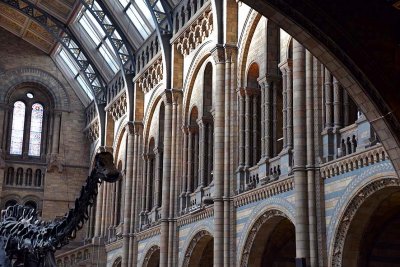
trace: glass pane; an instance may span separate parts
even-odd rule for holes
[[[25,105],[22,101],[18,101],[14,103],[13,116],[12,126],[11,139],[10,150],[10,154],[19,155],[23,154],[22,153],[23,139],[24,130],[25,110]]]
[[[108,50],[105,46],[106,45],[102,44],[99,49],[100,52],[102,56],[113,71],[114,73],[117,72],[118,68],[118,66],[116,62],[109,51]],[[107,39],[108,46],[109,45],[111,45],[108,41]]]
[[[29,146],[29,150],[28,155],[33,156],[40,156],[41,135],[42,133],[43,111],[43,107],[40,103],[36,103],[32,105],[31,122],[30,135]]]
[[[77,75],[77,80],[81,87],[88,96],[89,96],[90,100],[93,100],[93,96],[90,86],[89,86],[81,75],[79,75],[78,77]]]
[[[130,0],[119,0],[119,1],[124,8],[130,3]]]
[[[143,38],[145,39],[150,35],[151,31],[151,30],[144,22],[142,16],[141,18],[137,11],[131,4],[126,12],[128,16]]]
[[[59,54],[62,59],[68,67],[74,76],[75,75],[79,72],[79,70],[75,63],[67,53],[64,49],[61,49],[60,53]]]
[[[144,1],[145,0],[140,0],[136,1],[136,3],[138,6],[140,10],[144,15],[146,19],[150,22],[154,29],[155,27],[155,25],[151,14],[149,9]]]
[[[96,46],[101,42],[101,40],[97,33],[88,20],[84,14],[79,21],[79,22],[82,26],[91,39],[92,39]]]

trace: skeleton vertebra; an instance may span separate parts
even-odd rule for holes
[[[111,153],[103,152],[96,155],[95,160],[95,165],[90,175],[86,181],[86,185],[82,187],[79,197],[76,199],[74,208],[69,210],[63,218],[52,221],[46,222],[39,219],[35,210],[29,207],[18,205],[12,206],[3,211],[1,215],[0,230],[0,267],[22,266],[29,267],[55,267],[54,252],[69,243],[69,240],[75,238],[76,232],[82,228],[84,223],[88,218],[88,208],[93,205],[98,192],[98,186],[102,181],[111,182],[115,182],[120,179],[120,174],[113,164],[113,158]]]

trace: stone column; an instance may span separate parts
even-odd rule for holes
[[[252,136],[251,127],[251,98],[250,94],[249,89],[245,89],[245,170],[247,173],[247,169],[252,166],[251,165],[251,152],[252,154],[251,145],[251,134]]]
[[[188,137],[189,132],[187,126],[184,125],[180,128],[182,129],[183,137],[183,150],[182,171],[182,178],[181,199],[181,203],[180,208],[181,206],[181,211],[185,211],[183,210],[187,208],[186,202],[187,204],[186,195],[186,194],[188,186],[188,143],[189,135]]]
[[[99,187],[98,194],[96,200],[96,205],[95,222],[94,238],[98,238],[101,236],[101,232],[102,216],[103,192],[103,187],[101,184]]]
[[[198,153],[199,157],[198,170],[198,186],[197,190],[201,190],[205,185],[205,176],[204,178],[205,172],[205,152],[206,142],[205,144],[206,136],[206,127],[204,122],[204,118],[202,118],[197,120],[197,124],[199,125],[198,138]]]
[[[161,163],[162,162],[163,152],[161,147],[156,147],[154,150],[155,161],[154,176],[154,186],[153,190],[154,194],[154,203],[153,208],[154,210],[160,207],[161,201],[162,193],[163,192],[159,190],[163,188],[161,184],[163,179],[162,174],[163,176],[163,171]]]
[[[213,97],[214,103],[213,103],[215,115],[214,116],[214,142],[215,146],[214,149],[214,261],[213,265],[216,267],[224,266],[224,253],[223,249],[224,233],[224,205],[223,201],[224,185],[224,152],[225,124],[225,65],[225,51],[224,47],[217,45],[211,52],[215,62],[215,86],[213,92]]]
[[[307,177],[306,166],[306,130],[304,126],[306,125],[306,110],[305,77],[305,50],[303,46],[295,40],[293,40],[293,123],[294,164],[293,169],[294,174],[295,190],[296,222],[296,266],[306,266],[309,261],[309,236],[308,213]]]
[[[147,193],[147,187],[148,179],[147,172],[148,168],[147,167],[148,157],[147,153],[143,153],[142,160],[143,163],[142,176],[143,185],[142,190],[142,196],[143,198],[141,204],[142,204],[141,211],[142,209],[142,214],[144,217],[144,213],[147,211],[147,200],[148,202]]]
[[[324,144],[323,148],[324,152],[323,155],[326,161],[332,160],[335,157],[337,150],[335,146],[333,131],[333,109],[332,94],[333,96],[332,87],[332,76],[329,71],[325,68],[324,72],[325,84],[324,82],[325,90],[325,121],[324,125],[325,127],[322,133],[325,146]]]
[[[283,106],[282,110],[283,114],[283,150],[286,151],[287,147],[287,77],[286,70],[283,68],[281,68],[282,76],[282,90]]]
[[[194,135],[194,131],[193,127],[189,127],[188,132],[189,130],[188,143],[188,152],[187,171],[187,186],[186,190],[188,199],[190,194],[191,192],[192,194],[192,188],[194,188],[193,181],[193,170],[193,147]],[[189,202],[189,201],[190,200],[186,201]]]
[[[258,150],[261,149],[257,146],[258,138],[260,138],[258,135],[257,126],[259,118],[257,116],[258,101],[257,101],[259,96],[256,92],[255,94],[254,92],[252,102],[253,109],[252,120],[253,120],[252,127],[252,137],[253,141],[252,142],[253,146],[251,152],[253,154],[251,167],[252,166],[256,165],[260,158],[258,158]]]
[[[194,165],[193,170],[194,168],[193,173],[194,180],[193,178],[194,184],[194,191],[196,191],[196,190],[199,185],[199,157],[200,159],[199,150],[199,130],[200,129],[196,128],[196,133],[194,136],[194,154],[193,161]]]
[[[131,234],[130,230],[131,223],[132,225],[131,218],[131,207],[134,199],[132,194],[133,178],[133,173],[132,166],[133,168],[134,146],[134,126],[132,122],[128,122],[126,127],[127,137],[127,151],[126,174],[125,185],[124,208],[124,217],[123,234],[122,259],[121,266],[126,267],[131,266],[131,262],[129,262],[130,252],[129,253],[130,234]]]
[[[152,208],[154,205],[154,164],[150,163],[155,160],[154,159],[154,155],[150,150],[146,156],[147,172],[146,177],[147,175],[146,192],[146,211],[149,212]]]
[[[348,126],[350,122],[349,121],[349,97],[346,91],[343,91],[343,125],[344,127]]]
[[[334,123],[334,128],[338,130],[342,127],[341,120],[341,99],[340,101],[341,91],[342,91],[340,85],[338,81],[334,76],[333,79],[333,102],[334,116],[334,120],[333,125]]]
[[[309,238],[310,240],[310,267],[318,266],[318,255],[316,219],[316,205],[315,190],[316,192],[315,183],[315,174],[314,133],[314,105],[313,84],[314,80],[313,73],[314,75],[313,66],[313,58],[312,54],[308,51],[306,51],[306,113],[307,154],[307,165],[308,195]]]
[[[137,204],[138,204],[140,196],[139,192],[138,179],[140,171],[139,164],[142,144],[143,126],[142,122],[134,122],[134,147],[133,156],[134,154],[132,165],[132,188],[131,195],[132,193],[133,202],[131,205],[131,210],[130,214],[131,218],[130,233],[130,241],[129,245],[130,249],[129,256],[130,254],[129,261],[130,266],[136,266],[137,262],[137,242],[135,233],[138,228],[138,218],[137,214],[138,208]]]
[[[208,137],[207,139],[208,143],[207,146],[208,150],[207,151],[207,155],[206,155],[208,159],[206,169],[207,167],[207,175],[206,180],[207,178],[207,182],[206,186],[208,186],[212,181],[212,174],[211,174],[213,170],[213,151],[214,153],[213,144],[213,125],[212,120],[207,126],[207,133]]]
[[[287,69],[286,68],[287,78],[287,87],[286,85],[287,91],[286,89],[287,95],[287,146],[290,151],[293,147],[293,85],[292,66],[292,62],[288,60]]]
[[[238,138],[239,144],[238,155],[239,153],[238,163],[238,167],[236,171],[236,183],[237,191],[239,192],[243,190],[244,188],[245,180],[244,182],[245,176],[244,178],[245,158],[245,103],[245,99],[244,95],[245,93],[243,88],[238,88],[236,91],[239,104],[239,115],[238,113],[239,121],[238,126],[239,130],[239,134]]]
[[[164,93],[163,98],[165,106],[165,113],[164,136],[164,145],[162,171],[163,171],[162,196],[161,216],[161,220],[160,251],[160,267],[164,267],[168,266],[168,252],[169,222],[170,192],[171,170],[171,142],[172,138],[171,134],[172,126],[172,97],[171,92],[168,88]]]

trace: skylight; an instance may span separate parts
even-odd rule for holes
[[[132,3],[128,0],[118,0],[123,7],[128,17],[139,33],[144,40],[154,31],[155,27],[150,11],[146,4],[143,0],[137,0]]]

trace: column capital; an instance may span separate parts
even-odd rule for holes
[[[139,121],[129,121],[125,126],[125,130],[127,131],[129,135],[137,134],[141,134],[143,130],[143,123]]]
[[[154,154],[157,155],[163,152],[163,149],[160,147],[155,147],[153,150]]]
[[[279,63],[278,66],[281,70],[282,72],[285,71],[292,71],[293,67],[293,60],[289,58],[284,61]]]
[[[237,54],[238,49],[236,45],[229,44],[225,44],[224,46],[225,52],[225,58],[226,62],[236,62]]]
[[[172,90],[171,88],[172,99],[172,103],[175,104],[180,103],[182,100],[183,94],[183,90],[180,88],[173,88]]]
[[[192,134],[197,133],[198,129],[199,128],[195,125],[190,125],[189,127],[188,125],[188,130],[189,134]]]
[[[224,46],[221,45],[217,45],[210,51],[213,58],[216,64],[220,64],[225,63],[226,58],[225,57],[225,50]]]
[[[161,95],[163,101],[165,105],[171,105],[173,101],[172,90],[173,89],[165,89]]]
[[[105,152],[108,152],[112,154],[113,152],[113,147],[104,146],[100,146],[99,148],[98,146],[97,153]]]
[[[244,88],[244,94],[248,96],[252,96],[257,95],[261,92],[260,91],[258,88]]]
[[[184,134],[188,134],[189,130],[189,127],[188,126],[184,124],[184,125],[181,126],[181,129]]]
[[[275,82],[279,82],[281,80],[281,76],[275,74],[271,74],[267,73],[266,75],[257,79],[258,83],[259,81],[260,86],[266,86],[270,83]]]

